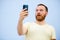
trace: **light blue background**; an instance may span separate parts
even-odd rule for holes
[[[56,34],[57,40],[60,40],[60,0],[0,0],[0,40],[24,40],[24,36],[19,36],[17,32],[17,25],[19,17],[19,14],[22,9],[23,4],[28,4],[29,6],[29,16],[26,18],[25,18],[24,22],[30,22],[35,21],[35,9],[37,5],[37,4],[42,3],[46,5],[47,7],[48,5],[49,13],[48,11],[48,16],[46,18],[47,23],[51,24],[52,25],[53,25],[56,30]]]

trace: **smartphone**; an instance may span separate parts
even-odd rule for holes
[[[24,11],[28,11],[28,5],[23,5],[23,9],[27,9]]]

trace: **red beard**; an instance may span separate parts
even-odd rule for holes
[[[45,19],[46,15],[41,16],[43,15],[37,15],[36,18],[37,21],[43,21]]]

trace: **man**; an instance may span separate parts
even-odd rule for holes
[[[56,37],[54,28],[50,25],[45,22],[45,17],[46,17],[48,13],[48,9],[47,6],[46,6],[43,4],[38,4],[36,8],[36,14],[35,12],[36,21],[31,23],[28,22],[28,23],[23,24],[23,22],[24,18],[28,16],[28,11],[24,11],[25,9],[22,10],[20,14],[20,17],[18,23],[18,34],[21,35],[25,35],[26,36],[25,40],[56,40]]]

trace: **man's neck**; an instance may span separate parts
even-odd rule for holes
[[[44,25],[46,23],[45,20],[41,21],[37,21],[36,19],[36,23],[40,25]]]

